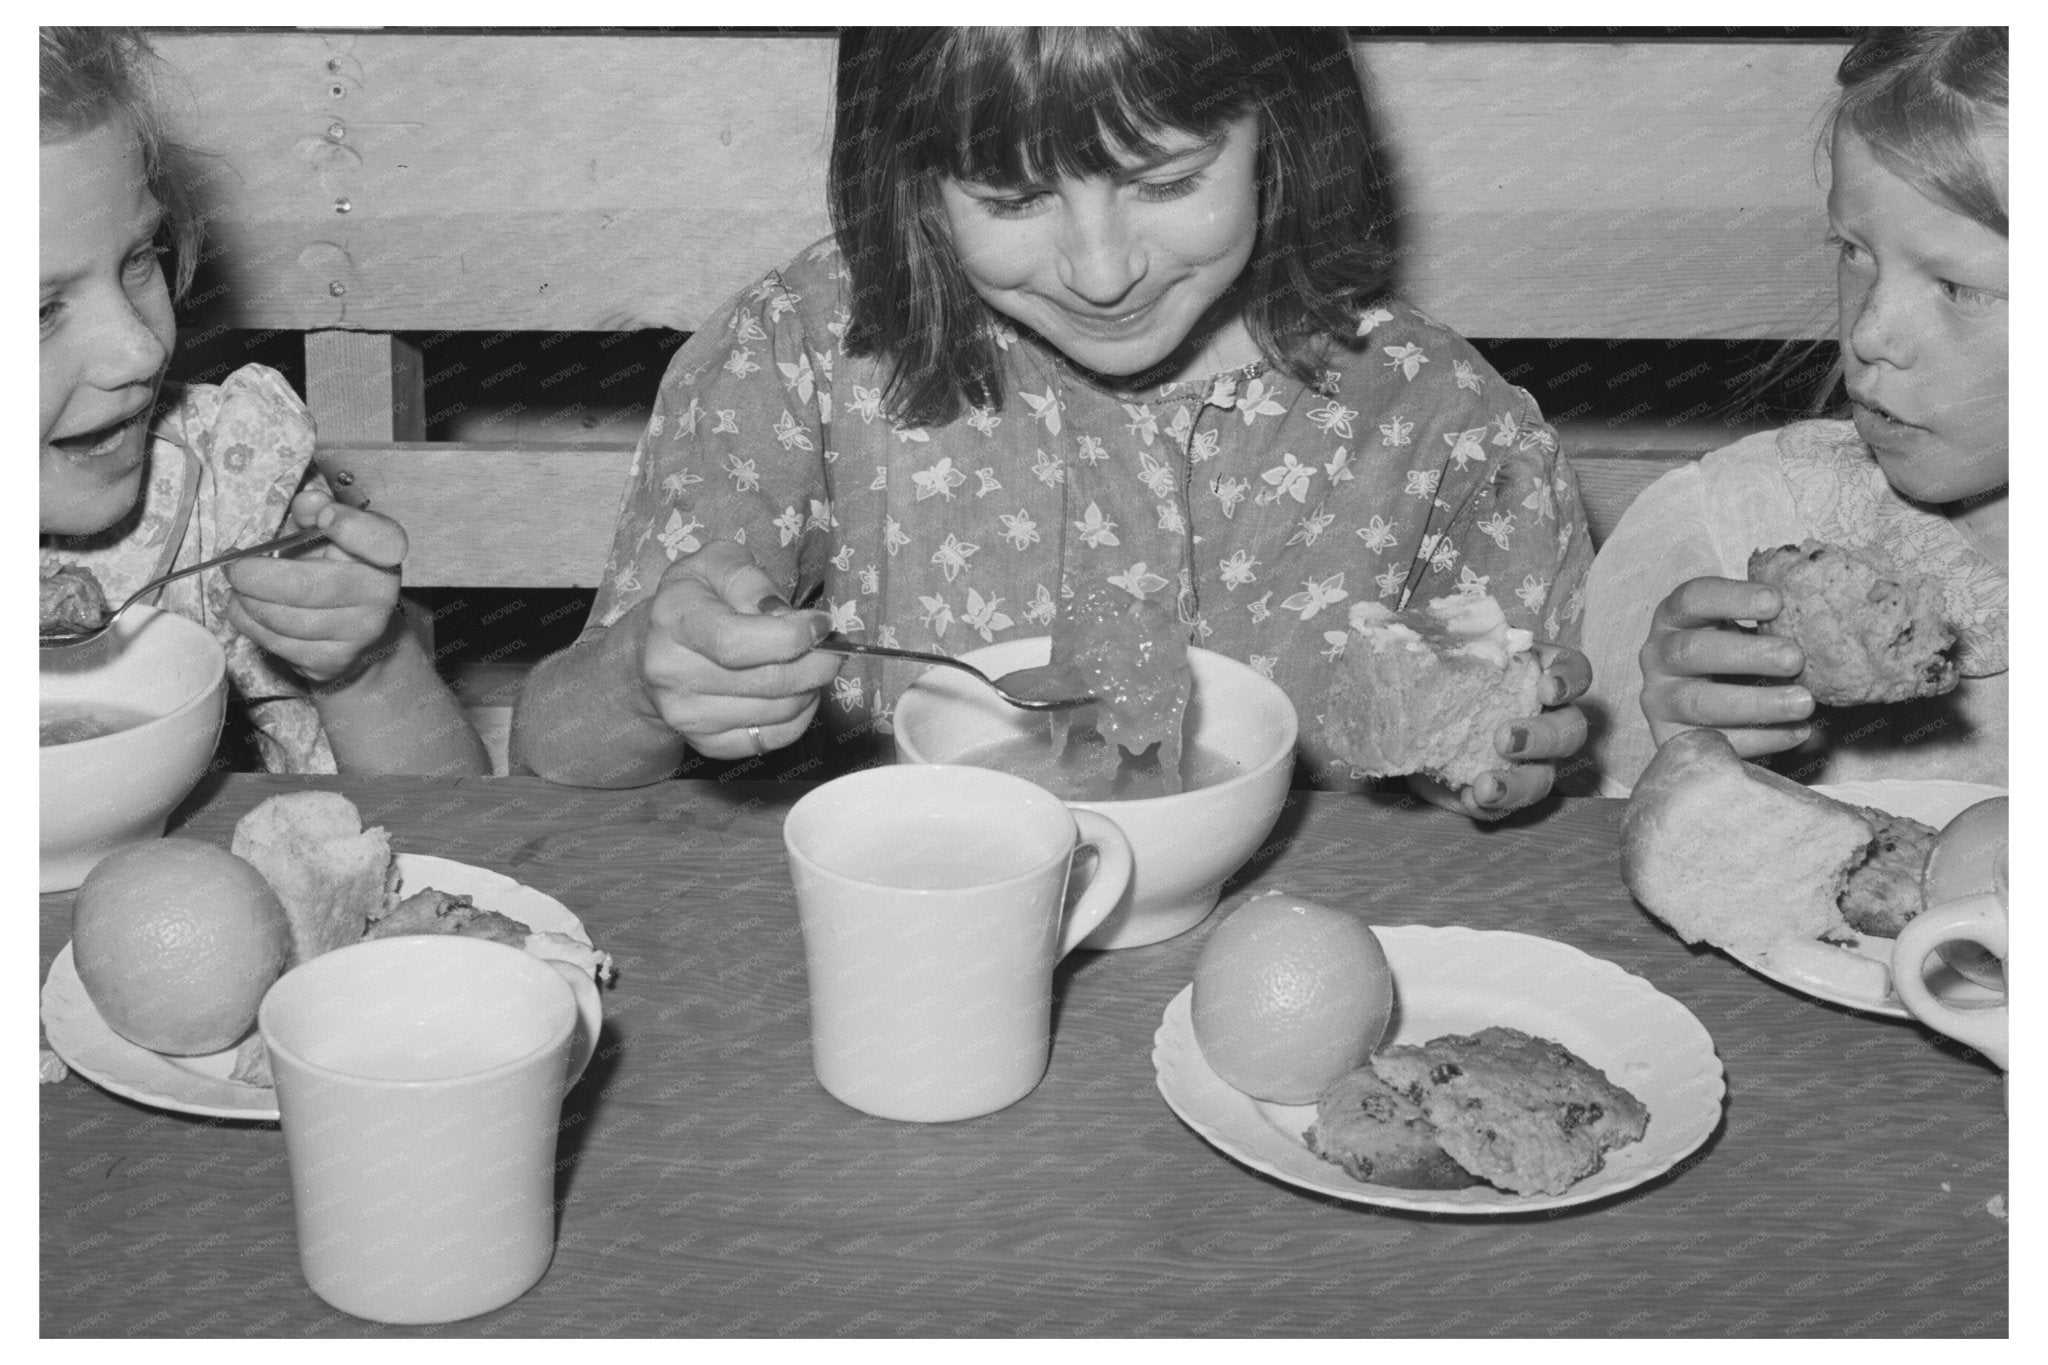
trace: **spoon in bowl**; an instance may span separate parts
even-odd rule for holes
[[[104,615],[98,626],[90,628],[45,624],[39,629],[39,646],[45,649],[71,647],[89,642],[103,635],[120,615],[143,598],[169,582],[236,560],[317,544],[327,539],[327,533],[317,528],[308,528],[273,540],[240,548],[151,580],[115,608]]]
[[[1017,670],[995,680],[971,664],[947,655],[854,642],[835,632],[827,634],[814,648],[825,652],[846,655],[864,654],[956,668],[969,673],[996,692],[1007,703],[1025,710],[1044,711],[1063,710],[1094,703],[1098,698],[1088,693],[1081,673],[1070,666],[1050,664]]]

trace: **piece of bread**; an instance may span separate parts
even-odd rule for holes
[[[1639,1099],[1562,1045],[1506,1027],[1490,1027],[1474,1035],[1447,1035],[1418,1046],[1391,1046],[1372,1060],[1381,1079],[1419,1108],[1435,1131],[1436,1140],[1459,1165],[1502,1189],[1521,1194],[1557,1194],[1603,1167],[1606,1152],[1641,1139],[1647,1128],[1649,1113]]]
[[[364,829],[356,806],[341,794],[328,791],[300,791],[273,796],[254,808],[237,825],[230,850],[256,866],[280,897],[292,926],[293,966],[361,939],[370,921],[383,917],[392,902],[398,876],[387,833],[382,828]]]
[[[1317,1118],[1303,1136],[1309,1150],[1361,1182],[1413,1189],[1458,1189],[1483,1183],[1449,1156],[1421,1107],[1388,1085],[1369,1063],[1332,1081],[1317,1098]]]
[[[1435,599],[1425,607],[1395,612],[1375,602],[1356,602],[1348,612],[1351,631],[1325,700],[1323,723],[1331,749],[1367,777],[1424,773],[1454,788],[1466,787],[1483,773],[1508,766],[1496,743],[1501,725],[1540,713],[1541,668],[1533,652],[1530,631],[1508,627],[1498,602],[1482,593]]]
[[[1192,686],[1192,671],[1187,657],[1188,629],[1178,621],[1171,600],[1139,598],[1109,583],[1096,583],[1077,592],[1062,608],[1051,632],[1051,662],[1078,670],[1087,692],[1099,699],[1092,711],[1094,726],[1111,747],[1138,757],[1157,744],[1160,771],[1178,777],[1182,755],[1184,715]]]
[[[1704,941],[1750,955],[1767,954],[1772,944],[1788,939],[1809,940],[1846,929],[1839,903],[1851,870],[1865,860],[1875,837],[1871,824],[1859,811],[1740,758],[1718,729],[1693,729],[1662,744],[1635,785],[1622,820],[1621,861],[1624,880],[1639,902],[1690,942]]]
[[[1783,604],[1776,618],[1758,624],[1762,633],[1793,639],[1805,654],[1804,668],[1793,681],[1809,690],[1819,704],[1836,706],[1893,702],[1945,693],[1957,687],[1956,632],[1943,618],[1944,594],[1935,580],[1898,570],[1869,554],[1811,539],[1798,544],[1754,551],[1748,561],[1748,579],[1776,588]]]
[[[1848,927],[1860,933],[1895,938],[1926,905],[1923,878],[1939,831],[1930,825],[1872,807],[1858,806],[1857,810],[1872,826],[1873,838],[1865,858],[1851,869],[1838,903]]]
[[[103,624],[109,608],[101,585],[91,570],[81,565],[61,564],[42,568],[39,581],[39,623],[41,629],[49,631],[95,631]]]

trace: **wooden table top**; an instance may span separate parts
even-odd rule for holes
[[[1051,1070],[1033,1094],[1005,1111],[961,1124],[916,1125],[869,1118],[828,1097],[811,1075],[803,955],[779,827],[800,787],[684,781],[628,792],[576,791],[525,778],[361,780],[231,776],[188,805],[177,832],[226,844],[236,819],[264,796],[306,785],[338,786],[406,852],[437,854],[499,870],[564,901],[619,963],[598,1058],[564,1108],[559,1248],[546,1278],[505,1310],[428,1332],[452,1336],[1029,1337],[1442,1336],[2005,1336],[2008,1332],[2007,1124],[1999,1072],[1916,1024],[1842,1009],[1781,989],[1715,952],[1689,949],[1635,906],[1618,880],[1619,801],[1568,801],[1539,818],[1485,829],[1429,808],[1337,794],[1296,793],[1272,838],[1232,888],[1278,886],[1365,909],[1373,921],[1509,929],[1555,938],[1645,977],[1701,1019],[1727,1068],[1728,1097],[1720,1130],[1670,1173],[1619,1197],[1550,1213],[1473,1219],[1382,1210],[1315,1195],[1251,1171],[1211,1147],[1169,1110],[1155,1087],[1151,1038],[1215,922],[1151,948],[1073,955],[1062,968]],[[40,1089],[41,1332],[45,1336],[410,1336],[333,1311],[308,1290],[298,1272],[284,1143],[278,1125],[190,1117],[130,1103],[75,1076]],[[41,974],[69,938],[70,895],[41,898]]]

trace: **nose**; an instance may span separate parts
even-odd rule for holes
[[[163,368],[170,355],[165,341],[144,311],[123,291],[107,300],[91,333],[92,356],[88,374],[91,382],[102,389],[113,390],[150,382]]]
[[[1908,312],[1910,305],[1900,290],[1880,276],[1851,284],[1845,279],[1841,285],[1841,339],[1858,360],[1866,364],[1887,364],[1902,368],[1910,365],[1915,358],[1914,331]]]
[[[1059,276],[1066,288],[1094,308],[1109,308],[1123,300],[1146,272],[1145,254],[1123,208],[1113,193],[1077,195],[1065,206],[1059,244]]]

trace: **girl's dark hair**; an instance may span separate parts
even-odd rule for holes
[[[163,232],[172,250],[169,275],[173,300],[184,297],[198,265],[202,228],[190,153],[168,135],[158,103],[159,62],[153,50],[138,30],[128,28],[42,27],[40,33],[40,135],[43,142],[59,141],[121,122],[131,130],[140,144],[147,187],[165,213]]]
[[[2003,236],[2008,233],[2007,159],[2009,34],[2006,27],[1888,28],[1871,30],[1851,47],[1837,70],[1839,93],[1828,131],[1844,123],[1864,138],[1893,171],[1939,203]]]
[[[846,350],[890,362],[887,405],[906,424],[937,425],[958,416],[962,403],[996,406],[1004,397],[991,315],[974,291],[953,249],[939,192],[946,177],[1003,185],[1117,173],[1126,157],[1156,154],[1166,133],[1211,137],[1240,115],[1258,114],[1259,234],[1243,279],[1244,319],[1261,351],[1310,383],[1329,340],[1351,338],[1358,306],[1384,291],[1392,271],[1385,192],[1350,44],[1342,30],[1224,28],[848,29],[841,36],[828,192],[835,231],[853,286]]]

